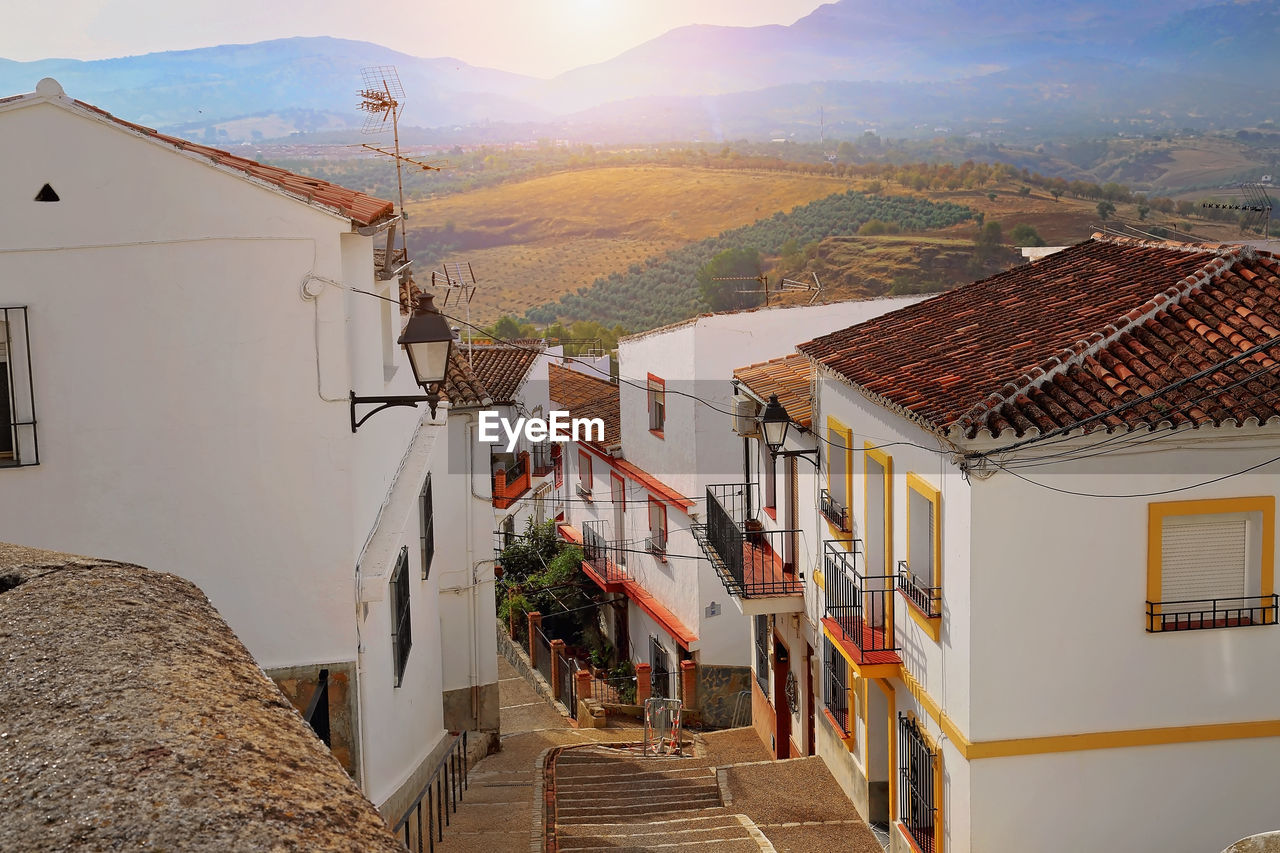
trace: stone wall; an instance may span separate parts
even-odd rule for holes
[[[702,724],[708,728],[727,728],[735,725],[734,714],[738,710],[738,725],[750,724],[750,701],[745,699],[738,706],[738,695],[749,690],[753,679],[750,667],[699,665],[698,670],[697,699],[697,709],[700,713]]]
[[[497,682],[476,688],[475,709],[472,704],[472,688],[463,688],[444,692],[443,697],[444,724],[446,729],[453,731],[461,730],[498,732],[500,728],[500,700]]]

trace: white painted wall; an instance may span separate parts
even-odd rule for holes
[[[975,740],[1273,719],[1280,700],[1280,684],[1260,674],[1272,671],[1280,648],[1280,627],[1253,627],[1161,633],[1146,633],[1148,505],[1154,502],[1280,494],[1280,483],[1268,467],[1255,472],[1171,495],[1109,500],[1058,494],[1003,473],[974,483],[973,675],[974,703],[970,738]],[[1280,430],[1269,428],[1205,428],[1183,436],[1142,445],[1137,452],[1107,454],[1087,462],[1023,469],[1018,473],[1057,488],[1096,494],[1134,494],[1175,488],[1247,468],[1275,455]],[[1021,690],[1007,690],[1009,674],[1016,673]]]
[[[360,562],[366,576],[390,572],[382,550],[417,552],[416,482],[397,482],[397,473],[421,414],[411,409],[386,410],[351,434],[346,396],[417,393],[400,348],[391,349],[401,364],[390,378],[384,370],[381,311],[379,301],[326,284],[314,301],[303,300],[301,285],[311,275],[367,290],[374,289],[371,238],[351,234],[351,223],[96,117],[47,103],[0,105],[0,132],[6,153],[0,179],[0,304],[28,306],[41,465],[0,471],[0,540],[132,561],[181,574],[201,587],[265,669],[357,660],[357,562],[371,535],[381,543]],[[365,647],[359,680],[365,784],[375,800],[394,787],[440,736],[440,671],[434,582],[414,588],[413,688],[389,688],[389,600],[372,601],[358,630]],[[30,201],[45,181],[63,198],[49,205]],[[450,528],[437,522],[437,542],[443,546]],[[388,501],[395,485],[409,496]]]
[[[1219,851],[1246,835],[1277,828],[1276,789],[1265,780],[1273,779],[1280,756],[1280,739],[1272,738],[1077,752],[975,761],[971,766],[973,785],[972,837],[967,845],[958,833],[951,851],[1028,850],[1062,853],[1094,849],[1118,850]]]

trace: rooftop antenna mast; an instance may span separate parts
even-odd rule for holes
[[[442,262],[442,273],[438,274],[432,270],[431,283],[432,287],[446,287],[442,307],[448,306],[451,297],[456,305],[461,304],[466,312],[466,326],[468,359],[470,363],[472,347],[472,325],[470,321],[469,304],[474,295],[477,283],[472,266],[468,261]]]
[[[712,277],[712,281],[753,281],[758,282],[761,286],[761,290],[737,290],[737,294],[763,294],[766,308],[769,304],[769,292],[766,275],[763,273],[757,276]]]
[[[812,283],[783,278],[780,283],[779,289],[783,291],[793,290],[798,291],[812,291],[813,295],[807,304],[812,304],[819,296],[822,288],[816,273],[811,271],[813,279]]]
[[[367,144],[360,146],[382,155],[393,158],[396,164],[399,210],[400,250],[395,249],[396,226],[390,229],[378,276],[384,281],[401,274],[403,284],[411,279],[407,246],[406,214],[404,204],[403,167],[406,163],[423,170],[440,170],[439,166],[419,161],[401,154],[397,122],[405,106],[405,94],[395,66],[370,66],[362,69],[362,84],[358,108],[367,114],[362,129],[362,133],[373,134],[385,132],[389,123],[393,134],[394,148],[390,150],[384,147]]]
[[[1244,211],[1246,215],[1241,219],[1241,232],[1243,233],[1252,228],[1262,231],[1264,239],[1269,239],[1269,226],[1272,210],[1272,201],[1261,183],[1253,182],[1246,182],[1238,185],[1243,197],[1242,203],[1237,204],[1213,202],[1204,202],[1201,207],[1209,208]]]

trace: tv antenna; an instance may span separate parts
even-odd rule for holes
[[[741,276],[719,277],[712,277],[712,281],[753,281],[758,282],[761,286],[761,290],[744,290],[740,289],[736,291],[739,295],[748,294],[763,294],[766,308],[769,304],[769,293],[766,275],[763,273],[757,276]]]
[[[1241,234],[1251,229],[1261,230],[1265,239],[1269,239],[1269,225],[1272,209],[1272,201],[1262,184],[1257,182],[1246,182],[1238,185],[1244,200],[1239,204],[1208,202],[1201,203],[1202,208],[1208,208],[1244,211],[1246,215],[1241,218]]]
[[[394,148],[367,144],[360,146],[382,155],[391,157],[395,161],[398,186],[400,249],[395,249],[396,226],[390,229],[379,269],[379,277],[384,281],[399,275],[411,281],[410,263],[407,250],[407,234],[403,182],[403,167],[406,163],[423,170],[439,170],[441,167],[404,156],[401,152],[398,131],[398,121],[405,104],[405,94],[395,66],[384,65],[361,68],[362,84],[358,109],[367,114],[362,129],[362,133],[373,134],[385,132],[389,122],[393,135]]]
[[[472,337],[472,328],[469,307],[477,286],[477,281],[470,262],[454,261],[456,262],[442,262],[442,272],[438,275],[436,271],[431,272],[431,287],[445,287],[442,307],[448,306],[450,299],[453,299],[455,306],[462,305],[466,313],[468,359],[470,360]]]
[[[813,295],[807,304],[813,304],[821,293],[821,285],[816,273],[811,271],[813,279],[813,283],[784,278],[780,281],[780,290],[785,291],[798,291],[805,292],[812,291]]]

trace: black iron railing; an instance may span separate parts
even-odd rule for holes
[[[1273,594],[1264,596],[1237,597],[1191,600],[1146,602],[1147,632],[1192,630],[1259,625],[1276,624],[1280,609],[1280,595]]]
[[[708,554],[730,593],[742,597],[802,594],[802,588],[796,577],[793,565],[784,559],[788,544],[798,532],[793,530],[765,530],[750,514],[750,486],[742,484],[708,486],[705,528],[695,529],[695,536],[705,533],[704,551],[709,547],[715,554]]]
[[[608,583],[622,582],[626,577],[625,565],[627,554],[626,542],[622,541],[609,541],[604,533],[605,520],[587,521],[583,526],[583,549],[584,559],[600,577]]]
[[[673,689],[670,655],[656,638],[650,636],[650,659],[651,671],[650,675],[651,697],[677,698],[677,691]]]
[[[898,717],[899,729],[899,797],[900,821],[922,853],[932,853],[935,848],[935,798],[934,771],[936,754],[929,746],[915,718],[900,713]]]
[[[39,453],[27,311],[25,307],[0,308],[0,467],[16,467],[39,464]]]
[[[304,719],[326,746],[331,746],[331,730],[330,730],[328,669],[321,669],[318,674],[316,687],[311,697],[304,715]]]
[[[860,540],[853,540],[853,550],[846,550],[845,543],[829,541],[824,544],[824,581],[826,604],[826,615],[835,621],[861,652],[893,651],[898,649],[892,618],[894,577],[889,575],[865,577],[857,571],[856,564],[861,545]]]
[[[450,822],[450,814],[455,813],[468,785],[467,731],[456,735],[413,803],[393,828],[395,835],[403,839],[407,849],[421,853],[425,850],[434,851],[434,843],[443,841],[443,830]]]
[[[561,656],[556,662],[559,678],[558,689],[556,693],[556,699],[562,703],[569,711],[571,717],[576,719],[577,709],[576,673],[578,669],[577,662],[572,658]]]
[[[897,584],[899,590],[904,593],[908,600],[929,618],[936,618],[941,616],[942,609],[941,598],[941,588],[928,586],[911,572],[907,561],[899,561],[898,565]]]
[[[851,733],[848,703],[849,677],[848,664],[828,639],[824,638],[825,652],[824,662],[825,682],[824,703],[826,708],[838,724],[843,734],[847,736]]]
[[[822,489],[820,495],[820,512],[829,522],[839,530],[846,532],[850,531],[850,527],[848,507],[835,500],[827,489]]]
[[[533,663],[548,685],[552,683],[553,662],[550,641],[547,636],[540,627],[536,627],[534,645],[535,659]]]
[[[552,455],[552,444],[545,442],[532,444],[531,453],[531,463],[534,477],[542,477],[552,472],[554,468],[554,461]]]

